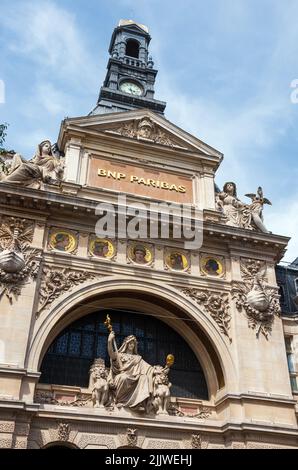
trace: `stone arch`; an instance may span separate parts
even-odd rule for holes
[[[85,285],[61,297],[51,309],[42,312],[36,322],[27,358],[27,367],[32,371],[38,371],[45,353],[52,342],[62,330],[75,321],[93,311],[95,307],[99,305],[104,308],[112,307],[135,308],[151,315],[160,315],[167,324],[178,332],[189,344],[202,366],[208,386],[210,399],[214,399],[219,389],[230,388],[236,382],[235,371],[230,349],[230,343],[220,332],[209,315],[193,301],[176,289],[166,284],[158,284],[151,280],[135,278],[133,284],[126,278],[119,278],[113,276]],[[154,312],[151,310],[154,305]]]
[[[40,449],[45,450],[55,450],[74,449],[80,449],[75,444],[67,442],[55,441],[54,442],[50,442],[45,445]]]

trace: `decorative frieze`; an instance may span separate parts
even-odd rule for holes
[[[236,304],[237,309],[240,311],[244,310],[247,316],[249,327],[255,330],[258,338],[261,332],[267,340],[271,331],[275,316],[280,316],[280,309],[278,288],[271,288],[266,285],[266,276],[267,270],[266,263],[258,260],[241,258],[240,266],[243,282],[234,282],[232,288],[232,294]]]
[[[216,293],[209,291],[205,291],[194,288],[180,288],[182,292],[193,300],[199,305],[204,307],[204,308],[211,316],[217,324],[221,332],[228,337],[230,342],[233,342],[229,332],[230,328],[230,324],[231,318],[230,312],[229,299],[228,294],[224,293]]]

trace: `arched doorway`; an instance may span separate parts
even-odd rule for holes
[[[171,370],[170,379],[172,384],[171,395],[178,397],[208,400],[209,394],[206,379],[201,365],[193,351],[184,339],[172,328],[159,318],[147,315],[141,311],[131,311],[126,309],[112,308],[108,309],[101,309],[85,316],[67,326],[54,340],[44,356],[41,366],[41,376],[40,383],[87,387],[89,379],[89,370],[94,359],[100,357],[104,359],[107,366],[109,366],[109,359],[107,351],[107,330],[104,324],[107,314],[111,317],[119,346],[127,335],[135,335],[138,340],[138,352],[146,362],[152,365],[164,365],[168,354],[175,354],[175,363]]]
[[[62,443],[59,441],[55,442],[49,443],[43,447],[42,446],[42,450],[67,450],[78,449],[78,447],[73,444],[69,443]]]

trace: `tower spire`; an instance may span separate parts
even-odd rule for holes
[[[92,115],[126,111],[142,108],[147,108],[159,114],[163,114],[167,103],[154,99],[155,92],[154,88],[156,76],[158,72],[154,67],[152,58],[149,54],[149,46],[151,39],[148,27],[132,20],[121,20],[113,32],[109,48],[110,57],[108,63],[106,76],[103,85],[100,90],[99,98],[96,107],[91,113]]]

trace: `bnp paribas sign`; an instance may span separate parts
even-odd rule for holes
[[[88,186],[96,188],[111,189],[122,193],[139,195],[161,200],[180,203],[193,203],[193,184],[191,178],[179,173],[164,171],[154,170],[141,166],[112,161],[105,159],[92,156],[90,160],[88,179]]]

